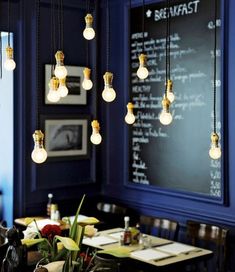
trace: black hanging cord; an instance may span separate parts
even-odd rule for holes
[[[216,60],[217,42],[217,29],[216,25],[217,15],[217,0],[215,0],[214,17],[214,71],[213,88],[213,118],[214,118],[213,122],[214,128],[214,133],[216,133],[216,77],[217,71]]]
[[[89,67],[89,42],[90,41],[86,40],[86,67]],[[87,14],[90,13],[90,1],[88,0],[86,0],[86,12]]]
[[[51,78],[54,74],[54,70],[55,66],[53,63],[55,63],[54,61],[54,57],[56,45],[55,32],[55,4],[54,0],[51,0]]]
[[[40,0],[36,0],[36,75],[37,79],[36,92],[37,101],[35,102],[37,103],[36,110],[36,121],[37,129],[39,129],[40,125],[39,121],[40,103],[40,91],[39,93],[40,87],[40,78],[39,74],[40,58],[40,43],[39,45],[40,39]]]
[[[2,78],[2,32],[0,32],[0,78]]]
[[[107,55],[106,62],[107,60],[106,65],[107,71],[109,71],[109,66],[110,50],[110,15],[109,4],[109,0],[106,0],[106,20],[107,36],[107,43],[106,47],[107,53],[106,51]]]
[[[90,1],[88,0],[86,0],[86,12],[89,13],[90,13]]]
[[[57,43],[58,41],[57,46],[58,46],[57,49],[60,50],[61,50],[61,27],[60,12],[60,8],[61,10],[60,4],[60,0],[57,0],[57,18],[58,34],[58,39]]]
[[[168,71],[168,45],[169,47],[168,43],[168,39],[169,33],[168,34],[169,28],[169,8],[168,3],[169,5],[169,0],[166,1],[167,6],[167,10],[166,15],[167,13],[166,24],[166,29],[165,46],[165,55],[166,53],[165,62],[166,75],[165,78],[165,97],[167,97],[167,87]]]
[[[89,67],[89,42],[90,41],[86,40],[86,67]]]
[[[10,46],[10,16],[11,12],[10,7],[10,0],[8,0],[8,46]]]
[[[64,22],[63,7],[63,0],[60,0],[60,40],[61,38],[60,43],[60,48],[63,52],[64,42]]]
[[[129,27],[128,31],[129,39],[128,38],[129,45],[129,49],[131,53],[131,14],[132,2],[133,1],[129,0]],[[130,63],[130,59],[129,61],[129,76],[130,74],[129,79],[129,93],[131,93],[132,83],[132,71]]]
[[[172,78],[171,77],[171,68],[170,70],[171,64],[170,49],[171,39],[170,34],[171,36],[171,20],[170,5],[170,0],[168,0],[168,79]]]
[[[50,36],[51,40],[51,44],[50,42],[51,46],[51,54],[50,52],[51,56],[51,78],[53,74],[53,0],[51,0],[51,12],[50,16],[51,32],[51,38]]]
[[[142,5],[142,53],[144,53],[144,42],[145,38],[144,40],[145,26],[145,0],[143,0]]]
[[[97,92],[93,92],[94,104],[93,103],[94,107],[94,115],[95,119],[98,119],[98,105]],[[95,62],[92,68],[92,72],[94,77],[96,78],[97,76],[97,68],[98,64],[97,66],[98,60],[97,62],[98,57],[96,53],[95,55],[95,60],[94,60]],[[99,1],[94,1],[94,9],[93,13],[95,22],[97,22],[97,18],[98,8],[99,3],[96,3]],[[97,81],[96,79],[94,83],[96,88],[97,90]]]

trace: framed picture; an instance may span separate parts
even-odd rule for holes
[[[66,79],[66,85],[69,91],[68,95],[66,97],[62,97],[59,101],[55,103],[51,102],[47,99],[47,95],[49,91],[49,82],[51,78],[51,65],[46,63],[45,68],[45,104],[50,104],[57,105],[55,104],[74,105],[85,105],[87,102],[87,91],[82,88],[83,72],[84,67],[74,66],[66,66],[66,68],[68,72]]]
[[[48,154],[48,158],[66,159],[72,159],[88,157],[88,123],[89,117],[57,117],[51,117],[43,116],[45,137],[45,148]]]

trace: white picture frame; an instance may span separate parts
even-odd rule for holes
[[[88,157],[88,118],[84,117],[79,118],[63,117],[45,117],[44,120],[45,142],[45,148],[47,152],[48,158],[69,159],[73,159],[81,157]]]
[[[59,101],[55,103],[51,102],[47,99],[47,95],[49,91],[49,82],[51,78],[51,64],[46,64],[45,67],[45,104],[56,105],[86,105],[87,103],[87,92],[82,86],[83,75],[83,71],[85,67],[75,66],[65,66],[68,72],[66,79],[66,85],[69,91],[68,95],[66,97],[62,97]]]

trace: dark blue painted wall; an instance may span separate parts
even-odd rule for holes
[[[224,69],[225,73],[224,94],[228,101],[224,108],[228,110],[227,127],[225,125],[226,145],[225,155],[229,158],[225,161],[227,173],[228,206],[210,203],[186,196],[167,192],[159,189],[151,190],[144,186],[129,186],[127,179],[128,163],[127,159],[128,149],[127,126],[124,122],[124,117],[128,100],[128,9],[129,1],[121,0],[109,0],[111,13],[110,28],[111,49],[110,54],[110,69],[114,74],[113,84],[117,94],[117,99],[112,104],[108,105],[101,99],[103,84],[102,76],[105,71],[106,55],[105,1],[95,1],[98,6],[97,26],[98,32],[96,43],[92,48],[93,52],[92,64],[97,73],[97,83],[93,93],[88,94],[88,106],[44,106],[44,64],[50,62],[50,45],[49,41],[50,33],[49,0],[42,0],[41,11],[40,73],[40,92],[38,101],[35,72],[36,68],[35,63],[36,58],[35,41],[35,16],[34,1],[21,0],[12,2],[14,15],[12,29],[15,34],[15,47],[17,66],[15,73],[15,121],[14,184],[14,217],[44,213],[46,209],[47,194],[52,191],[55,195],[57,201],[63,205],[65,212],[75,210],[81,194],[86,193],[92,197],[96,196],[100,193],[131,206],[141,213],[176,218],[183,227],[187,219],[193,219],[227,225],[232,228],[235,226],[235,174],[234,161],[235,143],[234,139],[235,131],[235,124],[234,120],[235,112],[235,94],[234,90],[235,82],[235,49],[235,19],[233,15],[235,8],[235,2],[231,0],[225,0],[225,6],[228,11],[227,15],[225,57]],[[92,117],[98,117],[101,122],[101,131],[103,138],[103,144],[97,148],[91,147],[91,155],[88,160],[56,162],[51,162],[41,166],[35,166],[32,162],[30,156],[33,146],[32,134],[35,129],[35,120],[36,116],[35,107],[39,100],[40,114],[44,115],[57,114],[88,114]],[[84,65],[84,41],[81,35],[83,18],[85,14],[85,1],[65,0],[65,40],[66,64]],[[0,25],[2,30],[6,30],[6,16],[0,16]],[[6,2],[2,1],[0,5],[1,13],[6,9]],[[133,0],[132,5],[141,4],[142,1]]]
[[[90,67],[94,68],[92,72],[94,84],[93,92],[87,92],[87,105],[62,106],[54,105],[45,105],[44,101],[45,85],[44,65],[51,62],[51,49],[50,0],[40,0],[40,39],[38,45],[40,55],[38,67],[36,64],[37,32],[35,1],[21,0],[11,1],[11,19],[12,23],[10,29],[14,34],[14,50],[17,67],[14,73],[14,192],[13,201],[14,209],[13,218],[29,215],[41,214],[45,216],[46,212],[47,193],[51,192],[55,195],[54,199],[59,205],[62,215],[75,212],[83,192],[89,196],[94,197],[100,193],[100,184],[97,177],[96,157],[99,153],[99,148],[95,149],[90,144],[90,153],[88,159],[49,161],[42,165],[37,165],[32,162],[31,157],[33,146],[32,134],[38,127],[36,119],[42,120],[42,116],[50,118],[50,116],[79,116],[88,115],[91,119],[97,115],[96,94],[97,85],[96,81],[97,61],[96,46],[98,39],[90,43]],[[82,36],[82,32],[85,25],[86,1],[64,0],[64,41],[65,65],[86,66],[86,44]],[[7,30],[7,1],[1,1],[0,6],[0,28],[3,32]],[[96,18],[98,11],[98,6],[91,0],[91,6]],[[38,82],[36,72],[38,68]],[[43,122],[40,127],[43,131]],[[88,135],[91,133],[90,125]],[[11,219],[7,224],[12,224]]]
[[[224,79],[224,95],[225,101],[224,110],[228,110],[228,117],[224,125],[226,138],[225,139],[224,161],[225,163],[225,181],[228,192],[228,205],[210,203],[210,202],[198,200],[196,196],[192,197],[187,195],[164,191],[157,188],[154,190],[150,190],[145,186],[132,186],[127,182],[128,160],[127,156],[128,152],[127,127],[123,120],[128,100],[128,54],[127,50],[128,42],[128,13],[129,1],[111,1],[111,58],[110,63],[111,71],[114,72],[114,87],[117,92],[117,100],[110,106],[105,106],[102,114],[105,130],[103,130],[106,140],[102,147],[103,171],[103,193],[121,201],[138,209],[141,213],[162,216],[168,216],[179,220],[183,226],[187,219],[193,219],[235,227],[235,202],[234,197],[235,189],[234,178],[235,180],[234,159],[233,153],[235,149],[234,135],[235,131],[235,127],[233,119],[234,113],[234,71],[235,73],[234,55],[235,35],[234,37],[235,20],[232,13],[235,9],[235,5],[234,1],[225,1],[226,19],[225,30],[224,65],[225,76]],[[132,5],[141,5],[143,1],[132,1]],[[226,99],[228,99],[228,104],[227,106]]]

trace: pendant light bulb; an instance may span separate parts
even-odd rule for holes
[[[64,79],[60,79],[59,82],[59,87],[57,91],[62,98],[67,96],[68,94],[68,88],[66,86],[66,78],[62,78]]]
[[[34,162],[39,164],[45,162],[45,161],[47,158],[47,153],[45,149],[44,148],[43,143],[44,135],[41,130],[36,130],[32,136],[33,136],[34,142],[34,148],[31,154],[31,157]]]
[[[211,135],[211,147],[209,151],[209,156],[213,159],[215,160],[220,158],[221,156],[221,148],[219,146],[219,138],[218,134],[213,132]]]
[[[92,40],[95,36],[95,32],[92,26],[93,20],[93,16],[91,14],[87,14],[85,18],[86,26],[83,32],[83,35],[86,40]]]
[[[92,129],[92,134],[90,138],[90,140],[93,144],[97,145],[101,143],[102,139],[102,138],[99,132],[100,130],[100,126],[98,121],[97,120],[93,120],[91,123]]]
[[[4,68],[8,71],[13,71],[15,69],[16,65],[16,64],[13,58],[13,48],[12,48],[9,46],[7,46],[6,49],[6,59],[4,63]]]
[[[67,70],[65,66],[64,65],[64,53],[61,51],[57,51],[55,55],[56,60],[56,64],[55,71],[54,70],[55,75],[58,79],[62,79],[66,77],[67,75]]]
[[[141,79],[146,79],[148,77],[149,73],[147,67],[146,69],[147,60],[147,56],[144,54],[140,54],[139,57],[139,67],[137,71],[137,76]]]
[[[163,101],[162,99],[162,104],[163,108],[161,113],[160,114],[159,119],[161,123],[161,124],[165,125],[169,125],[172,121],[172,119],[173,119],[171,114],[169,110],[170,104],[170,103],[169,99],[164,96]]]
[[[83,71],[84,77],[82,84],[83,89],[88,90],[92,89],[93,85],[93,84],[90,78],[91,71],[92,70],[86,67]]]
[[[58,91],[59,83],[59,79],[53,76],[50,81],[49,86],[49,92],[47,96],[48,101],[55,103],[59,101],[61,96],[59,90]]]
[[[167,82],[167,97],[171,104],[175,99],[175,96],[173,92],[173,84],[172,80],[168,79]]]
[[[106,72],[103,77],[104,79],[104,89],[102,93],[102,98],[107,102],[112,102],[116,97],[116,93],[112,86],[113,74],[110,72]]]
[[[125,122],[128,124],[133,124],[135,121],[135,115],[133,114],[133,110],[134,106],[133,103],[129,102],[127,105],[127,113],[125,117]]]

